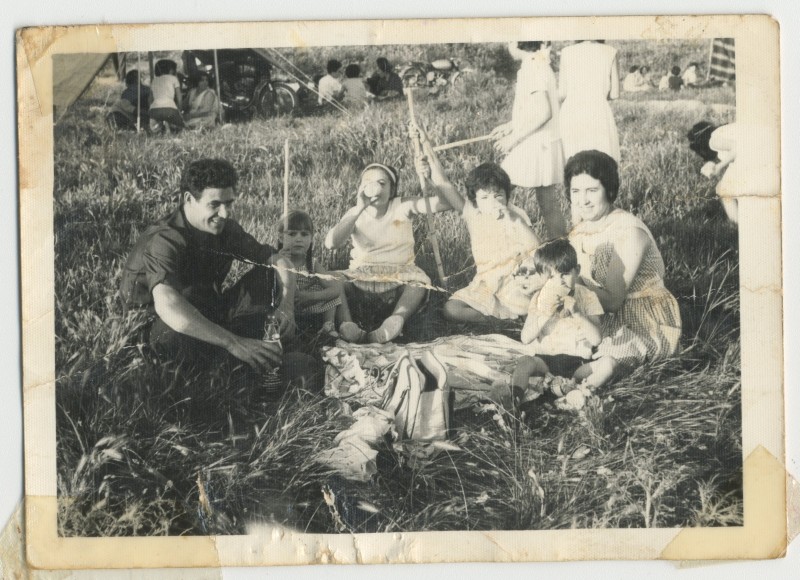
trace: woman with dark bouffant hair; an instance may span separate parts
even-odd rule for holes
[[[569,239],[577,253],[582,283],[597,295],[604,310],[601,329],[603,339],[593,357],[592,372],[588,380],[592,386],[599,386],[623,369],[630,369],[648,361],[657,360],[673,355],[677,349],[681,331],[681,317],[676,299],[664,285],[665,268],[661,254],[649,229],[638,217],[613,206],[621,186],[616,161],[604,152],[592,150],[577,153],[566,163],[564,181],[573,212],[580,220],[569,234]]]

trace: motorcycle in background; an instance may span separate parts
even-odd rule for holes
[[[221,100],[226,118],[231,120],[256,116],[263,118],[291,114],[307,99],[308,88],[283,76],[275,64],[253,49],[224,49],[216,52],[219,71],[214,70],[214,53],[209,50],[185,50],[182,57],[188,77],[181,83],[187,91],[190,79],[199,71],[207,72],[213,76],[218,72],[221,90]]]
[[[455,83],[461,73],[458,63],[453,59],[437,59],[429,63],[416,61],[410,62],[400,67],[398,73],[403,81],[405,87],[416,88],[427,88],[429,93],[435,95]]]

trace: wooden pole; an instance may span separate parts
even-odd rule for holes
[[[140,54],[137,50],[137,113],[136,111],[137,117],[136,123],[137,135],[141,130],[141,87]]]
[[[214,60],[214,74],[217,93],[218,110],[217,114],[219,123],[223,124],[224,121],[223,116],[223,110],[221,89],[220,80],[220,73],[218,61],[218,54],[215,48],[213,52]]]
[[[152,86],[153,79],[155,78],[155,71],[154,56],[152,52],[148,51],[148,60],[149,66],[150,82]]]
[[[484,136],[475,137],[463,140],[453,142],[433,147],[433,150],[437,152],[470,144],[472,143],[484,141],[492,139],[492,135],[482,135]]]
[[[424,192],[425,182],[424,178],[420,175],[420,183],[425,204],[426,210],[426,221],[428,228],[428,235],[433,251],[440,283],[444,286],[446,281],[441,258],[438,241],[432,218],[432,210],[429,197]],[[406,91],[410,117],[412,124],[417,126],[414,110],[413,99],[413,87],[408,87]],[[412,139],[415,158],[421,156],[421,148],[419,139]]]
[[[289,198],[289,182],[290,160],[290,155],[289,140],[288,137],[285,141],[284,154],[285,159],[284,168],[284,177],[283,200],[283,213],[285,222],[284,225],[284,230],[288,229]]]

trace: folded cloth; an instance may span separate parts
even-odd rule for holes
[[[345,478],[365,482],[370,480],[373,475],[377,473],[377,448],[393,426],[393,414],[371,406],[366,406],[354,411],[353,416],[356,420],[349,428],[338,434],[334,440],[336,447],[319,453],[314,458],[316,462],[325,465]]]

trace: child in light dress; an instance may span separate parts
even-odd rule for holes
[[[488,323],[500,320],[512,320],[523,316],[527,313],[528,299],[514,282],[513,272],[520,261],[538,247],[540,243],[525,212],[509,202],[511,182],[507,173],[495,163],[484,163],[471,171],[466,180],[466,199],[460,194],[446,176],[426,133],[419,129],[419,136],[430,175],[429,185],[455,210],[461,214],[469,232],[472,252],[477,272],[468,286],[454,293],[444,306],[444,316],[453,322]]]
[[[279,238],[278,247],[279,251],[274,257],[274,261],[287,259],[296,275],[295,305],[294,312],[298,326],[304,326],[299,322],[321,316],[322,320],[321,332],[335,336],[337,325],[351,320],[344,294],[343,283],[339,280],[315,276],[328,273],[313,259],[313,244],[314,226],[311,218],[305,211],[293,210],[282,218],[278,228]]]
[[[517,363],[512,376],[511,385],[512,399],[525,402],[537,398],[543,391],[542,383],[530,387],[529,380],[533,377],[543,377],[549,374],[573,380],[569,385],[574,388],[592,374],[590,363],[595,349],[601,342],[601,316],[604,311],[596,295],[587,288],[579,283],[580,271],[575,250],[566,239],[559,239],[545,244],[536,250],[533,259],[533,273],[526,263],[516,275],[540,276],[544,281],[532,296],[526,321],[521,334],[522,342],[530,345],[535,355],[522,357]],[[557,396],[566,395],[569,391],[568,383],[559,382]],[[504,396],[499,393],[500,401]]]
[[[541,41],[527,41],[509,44],[510,54],[521,62],[517,78],[511,121],[495,128],[492,132],[496,148],[506,155],[501,165],[508,174],[513,185],[524,188],[532,188],[543,219],[547,236],[553,238],[565,235],[567,231],[565,218],[556,188],[563,180],[564,156],[561,137],[558,87],[555,75],[550,65],[550,43]]]
[[[351,342],[387,343],[400,335],[406,322],[422,305],[426,298],[431,281],[427,274],[415,264],[414,242],[412,218],[427,211],[426,202],[422,197],[398,197],[398,172],[394,167],[380,163],[372,163],[362,170],[356,194],[356,203],[327,234],[324,245],[329,249],[343,247],[348,241],[352,243],[350,266],[343,274],[349,279],[345,286],[348,304],[356,322],[343,322],[339,329],[341,337]],[[368,316],[384,310],[388,314],[380,325],[368,332],[360,326]],[[437,195],[428,198],[431,213],[451,209],[444,197]]]

